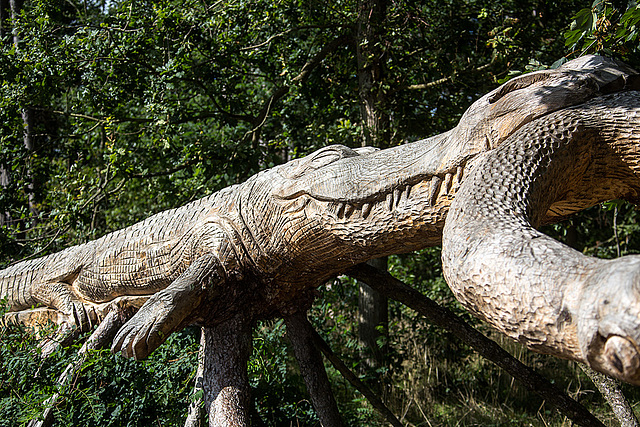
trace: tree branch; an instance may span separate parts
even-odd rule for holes
[[[162,176],[167,176],[185,169],[192,165],[197,163],[197,159],[191,159],[180,165],[170,169],[164,171],[158,172],[144,173],[137,173],[125,172],[128,177],[131,178],[141,179],[145,179]]]
[[[295,82],[305,83],[311,73],[320,63],[323,60],[331,53],[341,46],[348,43],[352,40],[352,34],[345,34],[336,38],[330,42],[322,49],[309,61],[303,66],[301,72],[291,80]]]
[[[639,427],[640,424],[632,408],[623,393],[620,384],[617,380],[593,370],[589,366],[580,364],[580,367],[596,386],[605,399],[608,403],[619,422],[621,426],[628,427]]]
[[[341,417],[323,364],[322,357],[314,343],[313,337],[310,332],[312,328],[303,312],[299,312],[284,318],[287,330],[287,335],[292,345],[296,359],[321,425],[339,427],[343,425]]]
[[[470,345],[482,356],[504,369],[516,379],[547,401],[575,423],[582,426],[605,426],[601,422],[579,403],[572,399],[531,368],[523,364],[493,341],[489,339],[447,309],[439,305],[419,292],[385,272],[376,269],[366,264],[361,264],[347,270],[346,274],[358,280],[366,282],[373,288],[392,299],[400,302],[424,316],[432,323],[447,330],[455,335],[464,342]]]
[[[431,88],[442,85],[449,82],[453,80],[453,76],[451,75],[434,81],[426,83],[406,86],[404,89],[411,90],[423,90]],[[470,71],[474,72],[479,72],[489,68],[492,64],[485,64]]]
[[[393,414],[376,394],[368,387],[336,356],[328,345],[318,333],[307,323],[305,326],[307,335],[312,338],[315,345],[342,375],[350,383],[371,403],[371,405],[385,417],[389,423],[396,427],[403,427],[397,417]]]
[[[78,376],[90,350],[95,350],[103,348],[112,340],[116,333],[127,320],[133,316],[135,310],[125,305],[123,308],[114,303],[111,309],[100,324],[83,345],[77,353],[76,360],[70,363],[59,377],[57,383],[61,387],[68,385]],[[43,405],[45,408],[40,419],[33,419],[29,421],[28,427],[48,427],[52,425],[53,421],[53,409],[57,404],[60,397],[60,392],[58,392],[45,401]]]

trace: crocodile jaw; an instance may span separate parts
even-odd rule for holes
[[[341,242],[338,246],[352,248],[354,256],[359,253],[365,258],[392,253],[408,252],[429,245],[440,244],[441,232],[448,209],[464,177],[465,168],[461,166],[452,172],[440,174],[414,177],[403,182],[394,183],[395,186],[378,184],[376,189],[383,189],[379,192],[361,193],[367,196],[358,198],[353,197],[348,200],[334,199],[309,193],[301,194],[292,199],[273,199],[290,221],[311,222],[318,223],[316,233],[321,231]]]
[[[345,157],[319,169],[292,179],[283,175],[272,191],[272,197],[283,202],[306,196],[321,202],[333,202],[356,206],[375,203],[394,193],[401,194],[402,190],[439,175],[442,179],[447,172],[455,172],[455,167],[450,171],[442,170],[441,165],[452,150],[447,137],[449,133],[445,133],[423,140],[379,151]]]

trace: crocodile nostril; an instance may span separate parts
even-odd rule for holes
[[[613,366],[620,374],[624,374],[624,369],[623,364],[619,357],[616,353],[611,353],[613,354],[609,355],[610,362]]]

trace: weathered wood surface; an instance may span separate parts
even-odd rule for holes
[[[108,305],[114,298],[141,298],[147,301],[116,335],[112,349],[130,357],[145,358],[173,332],[190,324],[201,324],[214,342],[223,339],[222,329],[246,336],[246,328],[257,319],[290,316],[311,304],[314,288],[332,276],[369,259],[444,243],[443,260],[448,281],[463,304],[509,335],[535,349],[588,363],[595,369],[640,384],[640,356],[637,350],[640,308],[635,282],[640,261],[632,257],[610,262],[589,259],[537,233],[534,228],[609,198],[638,199],[638,172],[638,74],[623,64],[593,56],[575,60],[558,69],[518,77],[476,101],[453,130],[421,141],[380,151],[332,146],[260,173],[244,182],[177,209],[159,213],[138,224],[53,255],[16,264],[0,272],[0,297],[7,297],[12,311],[3,319],[33,325],[48,319],[85,331],[109,314]],[[247,346],[240,340],[233,357],[210,351],[204,366],[213,362],[220,376],[237,377]],[[245,423],[243,390],[225,400],[241,402],[218,413],[235,413],[234,422]],[[47,308],[30,310],[36,304]]]
[[[537,227],[605,200],[616,199],[637,200],[640,193],[640,92],[631,91],[597,98],[587,103],[552,114],[523,127],[496,150],[479,157],[452,205],[444,232],[442,260],[445,278],[457,297],[464,305],[508,335],[535,350],[586,363],[596,370],[628,382],[640,384],[640,328],[639,255],[609,260],[602,260],[586,256],[538,232]]]

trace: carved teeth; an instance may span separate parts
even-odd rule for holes
[[[434,176],[431,181],[431,186],[429,192],[429,202],[431,206],[435,205],[440,188],[440,184],[442,183],[442,179],[438,176]]]
[[[393,197],[394,205],[397,206],[398,206],[401,200],[403,189],[401,188],[395,188],[393,192]]]
[[[444,183],[442,191],[443,194],[448,194],[450,191],[453,179],[453,175],[451,173],[447,173],[445,176]]]
[[[405,202],[409,199],[411,191],[411,187],[412,186],[408,185],[405,190],[405,191],[402,192],[402,197]]]
[[[348,204],[347,203],[345,210],[344,209],[344,214],[345,218],[349,218],[351,216],[355,209],[354,205]]]
[[[372,205],[371,203],[364,203],[362,207],[362,215],[363,219],[366,219],[369,215],[371,211]]]
[[[456,179],[456,187],[457,187],[461,184],[463,179],[464,167],[460,166],[459,166],[456,171],[456,175],[455,173]]]
[[[394,194],[390,193],[386,195],[386,201],[385,201],[387,209],[391,212],[393,209],[394,204],[393,201],[393,195]]]

